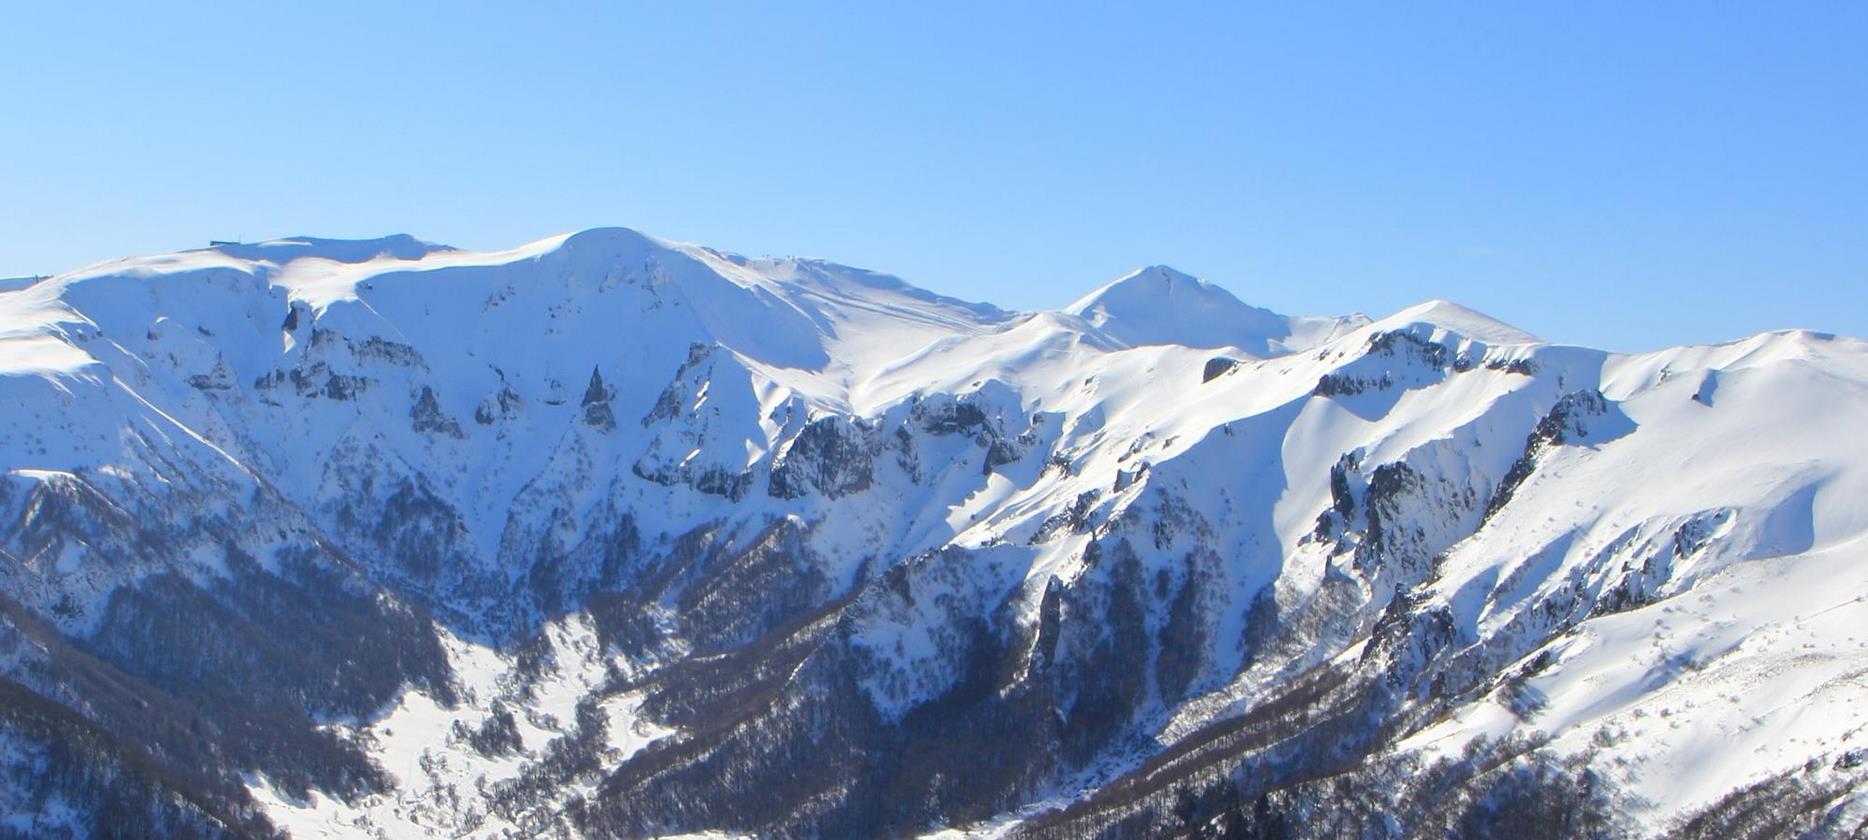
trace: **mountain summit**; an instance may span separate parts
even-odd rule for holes
[[[1335,318],[1293,318],[1245,304],[1223,288],[1165,266],[1150,266],[1121,277],[1071,304],[1064,312],[1084,319],[1110,337],[1127,345],[1177,345],[1206,348],[1236,347],[1260,359],[1306,349],[1367,322],[1359,316]]]
[[[1057,311],[1013,312],[934,294],[891,276],[819,260],[756,259],[610,227],[483,253],[398,236],[360,241],[297,238],[132,258],[0,285],[0,800],[8,831],[56,836],[137,825],[156,835],[437,836],[1128,836],[1627,835],[1844,834],[1868,820],[1868,639],[1867,491],[1868,343],[1798,331],[1635,355],[1557,345],[1439,300],[1383,317],[1283,317],[1165,266],[1136,271]]]

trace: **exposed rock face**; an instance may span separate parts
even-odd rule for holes
[[[702,493],[740,500],[755,480],[747,452],[767,449],[772,441],[760,421],[758,402],[749,398],[756,384],[753,373],[731,351],[719,345],[691,344],[688,356],[640,423],[654,434],[647,449],[631,468],[635,475],[665,486],[684,485]]]
[[[418,432],[444,435],[457,439],[465,438],[459,424],[443,412],[431,388],[424,386],[410,413],[413,429]]]
[[[1237,360],[1226,357],[1215,357],[1208,360],[1202,371],[1202,384],[1207,383],[1233,370],[1241,363]]]
[[[870,488],[874,478],[874,453],[869,430],[858,421],[833,416],[818,419],[806,424],[774,461],[769,487],[771,496],[783,499],[796,499],[813,489],[832,500]]]
[[[1504,507],[1537,467],[1540,457],[1552,447],[1581,442],[1590,438],[1590,426],[1594,418],[1608,417],[1614,409],[1598,389],[1575,392],[1561,397],[1525,440],[1523,453],[1500,483],[1488,505],[1487,516]],[[1632,425],[1624,416],[1618,415],[1612,420],[1608,435]]]
[[[1617,836],[1669,827],[1689,836],[1854,831],[1868,814],[1859,632],[1868,457],[1848,445],[1868,416],[1868,345],[1799,333],[1631,357],[1543,344],[1474,313],[1436,302],[1384,319],[1285,319],[1169,269],[1143,270],[1060,312],[1019,315],[924,293],[890,277],[815,261],[749,259],[619,231],[594,231],[480,259],[400,237],[360,244],[299,240],[130,263],[0,294],[0,635],[0,810],[27,834],[138,824],[157,834],[251,836],[285,830],[395,836],[623,836],[712,831],[771,836],[905,836],[949,827],[1028,836]],[[288,269],[297,255],[321,259],[315,285]],[[383,252],[423,270],[375,273]]]
[[[585,425],[602,432],[614,431],[616,424],[614,414],[610,405],[610,393],[604,384],[600,370],[593,369],[590,381],[582,398],[583,420]]]

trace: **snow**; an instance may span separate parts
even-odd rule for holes
[[[914,604],[880,605],[860,617],[857,639],[885,668],[868,688],[885,712],[898,713],[946,684],[941,641],[952,611],[1009,604],[1028,623],[1049,580],[1078,581],[1091,531],[1129,512],[1159,514],[1166,492],[1194,506],[1203,531],[1169,535],[1142,551],[1150,572],[1177,567],[1195,547],[1218,554],[1209,659],[1240,663],[1245,609],[1261,591],[1302,605],[1343,562],[1313,537],[1336,464],[1353,455],[1358,490],[1377,466],[1402,463],[1431,482],[1441,518],[1416,524],[1437,568],[1417,596],[1450,612],[1466,643],[1495,642],[1521,664],[1548,650],[1559,664],[1526,682],[1544,704],[1524,721],[1496,694],[1411,737],[1401,749],[1453,754],[1474,736],[1547,731],[1560,751],[1593,750],[1647,801],[1656,824],[1811,755],[1860,746],[1868,536],[1868,343],[1807,332],[1769,333],[1726,344],[1628,356],[1552,344],[1456,304],[1433,300],[1386,317],[1287,317],[1245,304],[1221,287],[1159,265],[1133,272],[1056,311],[1014,313],[923,292],[894,277],[811,259],[753,259],[612,227],[558,236],[503,251],[465,252],[403,236],[353,242],[299,238],[113,261],[0,291],[0,395],[11,411],[0,445],[8,482],[95,476],[161,493],[176,475],[150,465],[168,458],[250,492],[276,492],[335,533],[334,501],[367,486],[363,507],[380,507],[398,486],[421,486],[462,515],[459,561],[484,574],[519,574],[536,537],[568,545],[621,509],[653,540],[729,519],[744,539],[786,516],[801,525],[827,579],[849,582],[868,563],[924,563]],[[353,806],[321,797],[286,802],[261,778],[251,788],[299,836],[355,836],[361,819],[397,834],[465,830],[466,818],[436,793],[514,777],[593,700],[606,715],[615,763],[674,733],[640,715],[641,695],[604,693],[608,668],[628,669],[577,614],[542,617],[558,658],[534,681],[483,640],[449,637],[448,652],[468,691],[457,709],[410,690],[372,721],[333,721],[397,778],[397,791]],[[874,460],[871,485],[843,499],[771,497],[764,480],[809,421],[842,416]],[[1291,660],[1213,673],[1201,696],[1160,713],[1163,740],[1248,706],[1280,673],[1350,656],[1365,639],[1328,637]],[[1534,626],[1536,604],[1575,588],[1598,591],[1654,557],[1670,564],[1656,603],[1581,621],[1546,642]],[[1598,389],[1613,407],[1576,440],[1548,448],[1510,503],[1486,519],[1486,498],[1523,454],[1526,435],[1564,395]],[[526,754],[487,758],[452,738],[453,725],[479,726],[499,698],[518,710]],[[977,409],[985,425],[941,434],[914,426],[914,411],[957,400]],[[73,545],[41,564],[59,576],[82,576],[96,557]],[[752,489],[737,499],[697,487],[707,475],[744,476]],[[592,423],[583,399],[594,373],[613,424]],[[1040,531],[1083,498],[1085,529]],[[1718,538],[1674,556],[1675,537],[1698,528]],[[419,429],[410,416],[431,397],[446,422]],[[975,566],[944,569],[938,550],[958,546]],[[986,445],[1016,448],[1013,461],[985,468]],[[1325,377],[1365,384],[1323,396]],[[1208,381],[1205,368],[1217,356],[1236,364]]]
[[[29,336],[0,338],[0,376],[72,374],[97,363],[92,357],[65,341],[51,336]]]
[[[1540,341],[1535,336],[1471,309],[1449,301],[1436,299],[1421,303],[1376,322],[1375,327],[1381,330],[1392,330],[1417,325],[1424,325],[1441,335],[1454,334],[1496,345],[1528,344]]]
[[[1714,802],[1729,791],[1776,772],[1800,766],[1812,756],[1833,756],[1868,744],[1868,709],[1859,702],[1860,676],[1868,664],[1868,612],[1868,577],[1859,561],[1864,546],[1860,542],[1807,555],[1775,558],[1729,569],[1683,594],[1638,610],[1591,621],[1559,650],[1560,666],[1528,683],[1548,704],[1528,724],[1557,738],[1555,748],[1570,753],[1594,747],[1607,753],[1613,776],[1645,801],[1651,825]],[[1475,734],[1497,737],[1523,725],[1496,703],[1470,708],[1456,718],[1418,734],[1400,748],[1451,752]]]
[[[1452,550],[1436,589],[1477,637],[1511,632],[1533,593],[1626,561],[1638,566],[1642,552],[1676,556],[1664,599],[1636,610],[1589,620],[1551,646],[1559,664],[1528,683],[1546,705],[1528,721],[1519,721],[1498,701],[1467,708],[1454,719],[1414,736],[1402,749],[1455,750],[1469,738],[1535,728],[1557,737],[1556,750],[1604,752],[1618,779],[1645,800],[1654,826],[1707,804],[1742,785],[1818,756],[1862,746],[1859,674],[1868,668],[1868,617],[1862,557],[1868,523],[1857,501],[1868,488],[1868,448],[1857,442],[1865,374],[1860,358],[1834,354],[1824,366],[1810,365],[1811,356],[1832,354],[1834,343],[1805,335],[1778,334],[1720,346],[1605,359],[1603,392],[1619,400],[1634,428],[1613,441],[1555,453],[1486,531]],[[1674,533],[1701,521],[1718,537],[1705,548],[1678,555]],[[1706,375],[1694,371],[1715,370],[1722,385],[1712,406],[1696,399]]]
[[[1332,339],[1365,321],[1358,316],[1342,318],[1290,318],[1243,303],[1223,288],[1163,265],[1141,268],[1098,289],[1066,307],[1062,312],[1082,319],[1105,336],[1130,346],[1169,344],[1200,348],[1235,348],[1258,358],[1301,351]]]
[[[468,700],[452,709],[410,689],[372,721],[334,721],[331,725],[365,747],[374,759],[397,780],[397,789],[390,794],[366,796],[359,803],[348,803],[314,792],[304,801],[288,800],[260,776],[249,780],[248,790],[267,807],[269,814],[295,837],[354,837],[366,829],[387,832],[389,836],[503,837],[515,827],[477,803],[478,793],[518,777],[541,756],[548,742],[571,731],[577,704],[601,687],[612,661],[597,645],[593,629],[586,622],[571,620],[548,629],[557,653],[549,669],[535,681],[520,676],[507,658],[487,648],[450,636],[444,641]],[[600,702],[608,727],[608,763],[619,764],[657,740],[677,733],[640,717],[641,695],[619,693]],[[452,734],[457,724],[475,729],[489,717],[495,700],[514,710],[524,747],[517,755],[483,756]],[[577,790],[559,791],[560,798],[589,789],[588,781]],[[469,803],[463,810],[454,805],[457,795]]]

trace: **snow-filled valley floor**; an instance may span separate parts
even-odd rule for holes
[[[816,260],[754,258],[603,228],[484,254],[411,239],[271,241],[119,260],[0,289],[0,831],[82,835],[133,822],[153,834],[322,837],[739,836],[1844,836],[1868,829],[1868,342],[1801,330],[1633,355],[1553,344],[1444,300],[1385,316],[1283,317],[1165,266],[1137,270],[1056,311],[1014,312],[928,293],[890,276]]]

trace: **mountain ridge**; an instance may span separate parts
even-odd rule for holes
[[[1452,303],[1432,300],[1387,317],[1291,318],[1246,305],[1220,287],[1156,265],[1125,276],[1060,309],[1009,313],[822,260],[755,259],[609,227],[478,254],[401,236],[357,241],[299,238],[102,263],[0,294],[0,394],[12,407],[0,443],[0,678],[113,734],[155,791],[179,779],[222,830],[615,836],[708,831],[820,836],[958,831],[988,836],[1295,829],[1400,835],[1441,824],[1498,830],[1556,796],[1617,831],[1651,834],[1765,818],[1768,802],[1811,802],[1783,819],[1819,828],[1868,818],[1856,751],[1868,748],[1849,673],[1868,664],[1868,642],[1848,631],[1868,592],[1852,558],[1868,543],[1868,457],[1850,431],[1868,416],[1868,342],[1797,330],[1633,355],[1551,344]],[[13,775],[0,799],[90,801],[102,788]],[[0,717],[28,754],[69,725]],[[82,817],[27,809],[42,830]],[[1818,579],[1837,590],[1835,604],[1804,597]],[[1743,757],[1716,747],[1747,726]]]

